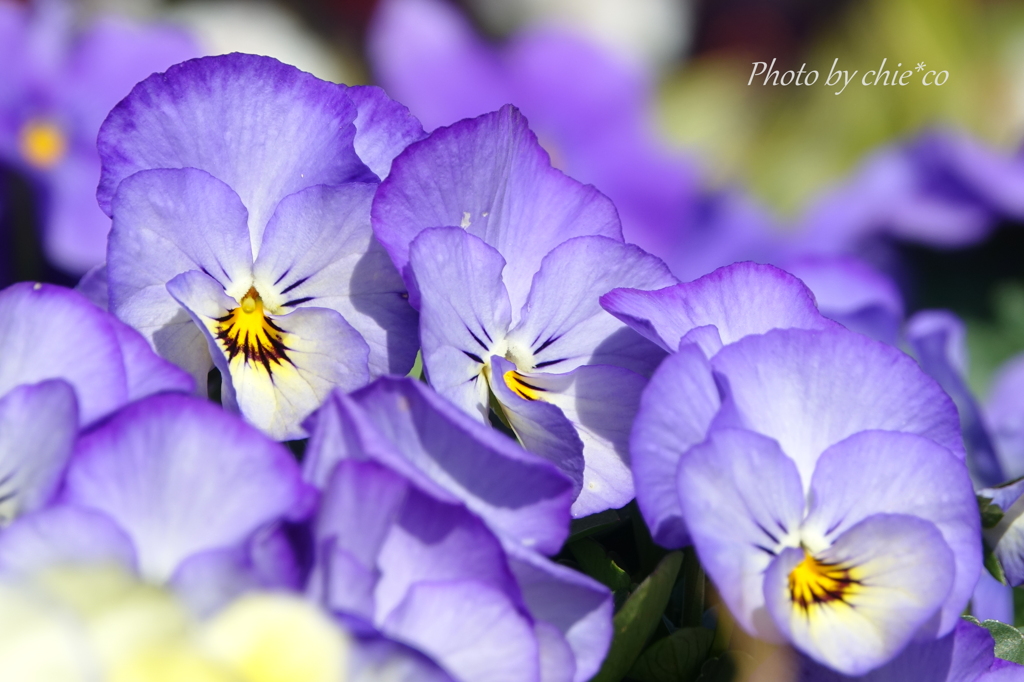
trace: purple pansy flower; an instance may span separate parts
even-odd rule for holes
[[[680,242],[696,190],[696,173],[691,164],[666,149],[653,128],[654,87],[651,73],[572,33],[551,28],[536,28],[520,32],[499,48],[488,44],[453,5],[437,0],[388,0],[380,4],[369,37],[369,52],[375,76],[388,92],[411,108],[429,130],[488,112],[510,103],[522,109],[534,126],[556,166],[583,182],[592,183],[614,201],[621,215],[625,239],[657,254]]]
[[[554,169],[517,109],[509,107],[438,130],[400,155],[373,202],[373,229],[408,282],[412,302],[420,309],[420,335],[426,376],[439,392],[482,421],[487,419],[491,399],[526,447],[556,461],[574,480],[580,492],[572,513],[579,516],[626,504],[634,496],[626,443],[639,392],[663,353],[599,308],[598,296],[615,287],[660,288],[676,282],[662,262],[634,246],[623,243],[614,206],[592,187],[583,186]]]
[[[708,359],[726,345],[752,334],[762,334],[774,328],[828,329],[837,326],[818,313],[812,293],[796,278],[772,266],[749,263],[740,263],[717,270],[697,280],[656,291],[613,290],[600,299],[604,308],[667,351],[677,351],[694,343]],[[679,436],[681,449],[665,450],[661,441],[649,441],[635,436],[631,446],[634,476],[637,482],[637,501],[656,542],[669,547],[684,546],[688,541],[678,502],[675,481],[678,456],[690,446],[702,441],[707,425],[685,420],[674,426],[665,437]],[[716,387],[707,381],[699,380],[686,388],[685,403],[669,404],[645,399],[647,417],[659,412],[667,419],[678,410],[690,410],[709,419],[720,403]],[[687,429],[688,424],[698,424],[697,430]],[[684,357],[694,355],[691,348]]]
[[[182,395],[164,394],[135,402],[83,434],[74,446],[63,487],[55,504],[19,518],[0,535],[0,570],[23,575],[53,564],[114,560],[129,566],[149,581],[174,584],[201,611],[211,610],[243,590],[260,585],[297,585],[297,566],[289,546],[275,525],[286,519],[299,520],[313,510],[313,490],[301,481],[300,470],[288,450],[210,402]]]
[[[193,383],[184,373],[155,355],[136,331],[98,309],[78,293],[54,285],[19,283],[0,292],[0,345],[5,351],[0,356],[0,516],[5,520],[46,505],[58,486],[79,427],[94,423],[130,401],[163,391],[190,391]]]
[[[99,145],[104,164],[98,199],[113,220],[106,267],[111,311],[141,331],[160,354],[188,370],[203,389],[208,371],[215,365],[222,373],[224,402],[278,440],[302,437],[301,423],[336,385],[351,390],[384,373],[407,373],[416,355],[415,312],[408,306],[405,287],[371,232],[369,210],[379,177],[386,175],[393,157],[423,131],[407,111],[375,88],[353,88],[326,82],[266,57],[236,54],[190,61],[143,81],[113,110],[101,129]]]
[[[410,643],[433,657],[457,679],[469,682],[512,679],[545,682],[584,682],[598,670],[610,641],[612,601],[609,591],[586,576],[549,561],[543,555],[556,553],[567,536],[573,485],[557,468],[455,408],[419,381],[385,378],[349,396],[336,392],[315,416],[305,467],[306,477],[323,489],[323,500],[314,531],[318,558],[309,589],[333,609],[364,618],[389,636]]]
[[[813,658],[847,674],[861,674],[888,661],[913,637],[949,633],[970,597],[980,570],[979,522],[972,486],[967,474],[955,407],[943,391],[902,352],[826,321],[814,323],[813,299],[802,285],[756,265],[742,264],[664,293],[611,292],[604,304],[653,338],[684,340],[661,365],[644,392],[632,439],[639,501],[657,540],[678,546],[689,537],[728,606],[746,630],[767,639],[786,639]],[[773,316],[783,328],[763,332]],[[894,543],[902,548],[898,556],[889,552]]]
[[[81,32],[74,31],[74,3],[57,0],[39,0],[29,3],[0,1],[0,161],[24,172],[37,188],[43,246],[50,261],[61,269],[78,275],[103,261],[110,221],[95,205],[95,189],[101,170],[96,148],[96,135],[105,116],[134,84],[154,72],[200,53],[190,37],[171,27],[138,25],[114,16],[96,19]]]

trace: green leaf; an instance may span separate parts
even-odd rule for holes
[[[656,642],[643,652],[629,672],[629,678],[641,682],[690,682],[698,677],[714,640],[714,632],[702,627],[688,627],[676,631],[670,635]]]
[[[994,620],[986,620],[979,623],[991,633],[995,641],[994,653],[998,658],[1024,665],[1024,635],[1014,627]]]
[[[983,549],[984,555],[984,565],[993,577],[1003,585],[1008,585],[1003,568],[992,550],[986,544]]]
[[[631,583],[629,575],[618,566],[607,554],[602,546],[597,541],[587,538],[570,543],[569,548],[578,563],[582,572],[594,578],[614,591],[628,590]]]
[[[601,669],[591,682],[620,682],[640,655],[647,641],[655,631],[660,622],[682,562],[682,553],[677,551],[668,554],[630,596],[614,618],[614,637],[607,657]]]
[[[994,528],[1002,520],[1004,513],[1000,507],[992,503],[992,499],[981,496],[977,496],[978,505],[981,514],[982,526],[986,529]]]

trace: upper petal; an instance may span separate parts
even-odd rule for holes
[[[409,304],[405,285],[386,253],[374,237],[370,224],[370,204],[377,185],[371,183],[350,183],[336,187],[314,186],[284,198],[278,206],[265,231],[259,257],[253,266],[255,285],[270,308],[318,307],[335,309],[363,336],[370,348],[370,369],[374,376],[390,373],[405,374],[412,367],[418,347],[416,312]]]
[[[714,371],[721,376],[729,409],[744,427],[774,438],[797,464],[806,486],[818,458],[829,446],[859,431],[874,429],[914,433],[928,437],[963,458],[964,454],[956,409],[949,397],[912,359],[895,348],[839,327],[828,331],[776,330],[760,336],[750,336],[724,348],[711,360]]]
[[[501,279],[505,261],[495,249],[480,239],[457,228],[437,228],[426,231],[416,238],[410,252],[410,265],[419,291],[420,329],[424,365],[431,385],[443,395],[466,411],[484,421],[487,414],[487,391],[481,372],[493,348],[503,352],[499,345],[507,333],[511,319],[511,310],[507,291]]]
[[[761,334],[776,328],[824,329],[833,325],[819,313],[813,296],[804,284],[791,275],[772,266],[745,262],[724,267],[696,280],[656,291],[615,290],[602,297],[601,302],[604,308],[637,331],[669,351],[677,349],[681,338],[695,328],[710,325],[717,327],[722,344],[730,344],[750,334]]]
[[[112,198],[122,180],[144,169],[192,167],[205,170],[230,186],[241,198],[249,214],[249,230],[254,253],[258,250],[264,227],[281,198],[309,186],[375,178],[357,156],[354,148],[356,108],[347,96],[345,87],[323,81],[271,58],[236,53],[187,61],[144,80],[112,111],[101,128],[98,141],[103,167],[98,196],[101,207],[110,215]]]
[[[264,524],[303,510],[307,493],[291,453],[237,418],[206,401],[166,393],[133,403],[77,441],[63,494],[65,501],[105,512],[127,532],[136,546],[141,573],[153,580],[166,580],[180,563],[192,555],[208,549],[237,546]]]
[[[384,90],[375,86],[355,86],[348,89],[349,98],[357,106],[355,149],[360,159],[382,180],[389,174],[393,159],[410,144],[426,136],[422,126],[405,105],[388,97]]]
[[[549,371],[566,372],[584,364],[616,365],[647,375],[662,358],[663,354],[628,330],[626,326],[601,308],[599,298],[614,288],[657,289],[673,284],[676,280],[660,260],[635,246],[604,237],[592,236],[574,238],[563,243],[545,256],[534,280],[519,323],[508,337],[509,345],[529,350],[535,367],[550,367]]]
[[[548,157],[518,111],[509,105],[501,110],[436,130],[426,139],[411,145],[395,159],[390,176],[382,183],[373,206],[373,229],[408,282],[409,245],[422,230],[432,227],[460,225],[496,249],[506,261],[504,279],[514,310],[520,310],[526,300],[533,276],[539,269],[542,258],[557,245],[575,236],[600,235],[621,240],[621,229],[613,204],[593,187],[584,186],[551,167]]]

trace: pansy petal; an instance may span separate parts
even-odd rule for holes
[[[104,511],[128,533],[136,546],[141,573],[152,580],[166,580],[183,560],[201,551],[240,544],[261,526],[284,516],[302,514],[308,502],[308,491],[300,479],[298,468],[289,452],[237,418],[209,402],[173,394],[164,394],[133,403],[78,440],[61,497],[68,502]]]
[[[719,396],[708,361],[700,349],[693,345],[686,345],[668,357],[656,371],[642,396],[630,440],[630,449],[638,504],[655,542],[665,547],[674,548],[685,546],[689,540],[680,505],[676,474],[680,457],[693,446],[702,441],[720,405]]]
[[[486,420],[488,402],[486,382],[481,374],[493,347],[505,336],[512,318],[508,294],[502,282],[502,271],[506,262],[495,249],[480,239],[457,228],[438,228],[425,231],[413,243],[410,252],[410,264],[419,290],[420,328],[424,365],[431,385],[449,400],[481,420]]]
[[[785,453],[796,461],[806,486],[819,456],[831,445],[859,431],[871,429],[907,432],[929,437],[963,459],[964,453],[956,408],[947,395],[911,358],[894,348],[837,326],[828,332],[793,329],[771,331],[764,335],[747,337],[724,348],[710,361],[726,386],[725,402],[745,427],[777,440]]]
[[[171,25],[144,24],[111,14],[96,18],[75,42],[67,61],[68,71],[64,95],[69,103],[74,102],[77,114],[82,117],[83,127],[94,135],[109,112],[139,80],[175,64],[200,55],[200,48],[186,31]],[[93,169],[93,186],[98,180]]]
[[[702,564],[732,613],[747,631],[764,639],[775,639],[777,633],[765,606],[764,572],[799,530],[804,504],[800,476],[794,463],[780,449],[777,443],[756,433],[732,429],[713,431],[707,441],[685,452],[679,463],[678,478],[679,494],[687,527]]]
[[[381,628],[383,632],[396,639],[410,643],[429,655],[461,682],[539,682],[538,649],[531,624],[502,593],[487,585],[471,581],[421,583],[413,587],[406,598],[389,616]]]
[[[375,86],[354,86],[347,90],[348,97],[357,107],[355,147],[358,156],[381,180],[389,174],[393,159],[410,144],[427,136],[422,126],[405,105],[388,97],[384,90]]]
[[[1000,368],[993,380],[993,387],[985,407],[985,417],[1006,475],[1012,479],[1024,476],[1024,411],[1020,407],[1024,402],[1024,355],[1017,355]]]
[[[371,422],[393,445],[392,450],[413,465],[412,481],[427,478],[451,493],[498,532],[548,555],[558,553],[568,533],[569,509],[572,502],[572,484],[555,466],[537,456],[524,450],[511,439],[465,414],[422,383],[411,379],[384,378],[352,395]]]
[[[906,339],[923,370],[934,378],[953,400],[958,409],[964,441],[968,451],[967,463],[977,481],[983,486],[996,485],[1006,480],[991,437],[983,421],[982,412],[966,380],[966,326],[956,315],[948,311],[936,310],[924,310],[916,313],[907,321],[905,333]]]
[[[508,336],[510,346],[529,349],[534,367],[550,367],[550,371],[566,372],[585,364],[617,365],[648,375],[663,357],[662,353],[627,330],[626,326],[600,308],[599,297],[617,287],[630,287],[636,289],[660,289],[676,282],[662,261],[635,246],[604,237],[591,236],[569,239],[545,256],[534,279],[521,321]]]
[[[576,430],[583,444],[584,469],[582,489],[573,507],[573,514],[578,517],[624,506],[634,497],[634,483],[630,467],[629,444],[630,433],[647,380],[642,376],[625,368],[609,365],[583,365],[566,374],[516,373],[511,378],[507,373],[502,377],[508,386],[530,387],[525,394],[558,407]]]
[[[108,249],[108,280],[110,284],[110,309],[121,319],[139,331],[160,355],[186,370],[205,394],[205,377],[212,365],[201,331],[195,327],[188,315],[166,290],[166,283],[180,273],[201,269],[240,297],[251,285],[251,254],[246,227],[247,213],[236,194],[226,185],[204,172],[192,169],[144,171],[130,178],[115,198],[115,216]]]
[[[83,275],[74,289],[80,293],[98,307],[104,310],[109,310],[109,292],[106,262],[94,267]]]
[[[369,210],[376,185],[371,183],[350,183],[337,187],[315,186],[283,198],[267,226],[259,256],[253,266],[255,285],[269,309],[291,310],[300,307],[317,307],[335,309],[363,336],[370,348],[370,369],[373,376],[389,373],[406,374],[413,365],[417,349],[417,315],[409,304],[405,286],[386,253],[374,237],[370,225]]]
[[[500,62],[492,47],[481,38],[462,12],[443,0],[384,0],[378,6],[368,34],[367,47],[377,81],[400,101],[407,104],[429,130],[496,109],[514,99]]]
[[[24,283],[14,285],[0,292],[0,318],[6,322],[0,328],[0,346],[5,350],[0,359],[0,396],[19,384],[34,383],[53,378],[63,379],[73,386],[78,399],[80,415],[83,424],[88,424],[116,409],[128,399],[128,391],[123,357],[116,335],[107,315],[76,292],[52,285]]]
[[[554,631],[541,635],[543,661],[544,640],[557,636],[568,646],[572,664],[571,670],[564,662],[555,669],[560,673],[572,671],[565,677],[554,677],[549,673],[542,676],[544,682],[562,679],[574,682],[585,682],[596,674],[607,653],[613,634],[612,616],[614,609],[614,601],[608,589],[587,576],[549,560],[528,549],[506,542],[511,568],[523,592],[523,597],[538,625],[547,624],[554,627]]]
[[[522,606],[519,589],[509,569],[505,554],[498,540],[485,525],[462,505],[440,502],[415,488],[411,488],[395,523],[381,548],[377,563],[382,575],[374,592],[378,620],[384,618],[419,584],[449,581],[476,581],[501,591],[513,605]]]
[[[374,618],[375,601],[374,590],[381,576],[376,560],[400,512],[408,491],[408,485],[399,475],[373,462],[343,460],[336,465],[325,489],[315,528],[319,555],[307,588],[311,596],[320,599],[327,607],[357,614],[370,621]]]
[[[541,456],[555,464],[559,470],[573,481],[575,496],[582,489],[585,466],[582,441],[573,425],[559,408],[547,402],[525,399],[510,388],[504,379],[507,373],[515,372],[515,365],[498,356],[492,356],[490,370],[492,378],[490,385],[494,395],[511,427],[525,448]]]
[[[413,144],[395,159],[390,176],[382,183],[373,205],[373,229],[406,279],[410,245],[418,233],[429,227],[460,225],[496,249],[507,263],[503,277],[514,311],[523,309],[534,273],[539,270],[542,258],[559,244],[575,236],[600,235],[621,240],[621,228],[613,204],[593,187],[582,185],[551,167],[547,153],[541,148],[521,113],[509,105],[501,110],[434,131],[427,139]]]
[[[785,262],[785,269],[797,277],[813,292],[818,308],[823,315],[855,331],[892,345],[897,344],[904,317],[904,307],[902,297],[894,281],[857,258],[849,256],[808,256]]]
[[[111,283],[111,307],[124,320],[134,295],[147,287],[160,286],[178,274],[190,270],[202,270],[235,295],[243,294],[251,284],[252,252],[246,227],[248,213],[235,191],[222,181],[202,170],[184,168],[140,171],[123,182],[113,200],[113,224],[108,251],[108,279]]]
[[[74,391],[68,383],[60,380],[50,380],[35,384],[19,386],[0,398],[0,520],[9,520],[21,513],[35,510],[50,502],[60,483],[78,431],[78,409]]]
[[[246,543],[232,547],[210,549],[191,555],[180,564],[169,581],[175,592],[185,600],[194,612],[206,617],[218,611],[244,593],[253,589],[272,590],[298,590],[302,581],[295,553],[280,525],[262,527]]]
[[[369,382],[369,372],[367,362],[369,350],[363,338],[336,311],[324,308],[301,308],[282,316],[265,316],[261,323],[262,335],[252,342],[248,336],[241,346],[233,343],[242,333],[232,336],[226,321],[239,306],[220,289],[214,280],[194,270],[177,276],[166,287],[189,312],[204,331],[225,385],[225,404],[236,407],[252,423],[276,439],[285,440],[306,437],[300,423],[317,408],[334,387],[352,390]]]
[[[52,567],[69,564],[90,564],[119,563],[129,570],[134,570],[136,566],[135,550],[130,537],[111,519],[99,511],[68,505],[57,505],[19,518],[0,533],[0,573],[31,575]]]
[[[761,334],[776,328],[824,329],[834,325],[818,312],[813,295],[804,284],[791,275],[770,265],[745,262],[724,267],[696,280],[656,291],[616,290],[601,297],[601,304],[605,309],[640,333],[670,351],[675,350],[681,338],[695,328],[712,324],[717,328],[723,344],[731,344],[748,335]]]
[[[898,656],[885,665],[855,678],[844,675],[809,659],[801,661],[801,682],[852,682],[854,678],[859,682],[902,682],[913,679],[927,680],[937,682],[991,682],[985,674],[996,661],[993,651],[994,641],[988,630],[969,621],[960,619],[954,631],[942,638],[911,642]]]
[[[995,620],[1005,623],[1014,622],[1014,587],[1000,583],[988,570],[982,570],[971,597],[970,614],[981,621],[988,620]]]
[[[811,557],[803,548],[790,548],[773,561],[764,576],[764,593],[768,608],[777,625],[798,648],[813,658],[847,675],[860,675],[891,660],[937,612],[948,593],[954,572],[952,553],[933,524],[922,519],[900,514],[879,514],[864,519],[841,535],[831,547]],[[840,572],[840,587],[831,588],[831,576]],[[814,594],[814,600],[803,601],[804,594]],[[816,569],[806,569],[807,562],[815,562]]]
[[[904,514],[928,520],[936,526],[953,553],[956,577],[947,599],[943,605],[939,634],[945,634],[954,626],[969,600],[981,569],[980,527],[974,490],[964,464],[948,451],[927,438],[905,433],[874,431],[864,431],[856,434],[829,448],[819,459],[810,484],[810,497],[813,501],[805,523],[805,531],[828,543],[862,520],[874,514]]]
[[[114,108],[100,130],[98,142],[103,168],[98,194],[101,207],[110,214],[112,197],[126,177],[145,169],[193,167],[206,171],[234,188],[248,210],[248,224],[253,253],[257,254],[266,223],[281,198],[309,186],[375,178],[357,157],[354,148],[356,107],[347,97],[345,87],[320,80],[271,58],[237,53],[187,61],[141,82]]]
[[[136,400],[159,392],[172,391],[189,393],[195,389],[195,383],[189,374],[155,354],[143,336],[133,328],[112,317],[110,323],[118,340],[123,355],[129,400]]]

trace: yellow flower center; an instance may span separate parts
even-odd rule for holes
[[[216,338],[231,363],[238,357],[247,365],[257,362],[265,368],[268,374],[272,374],[274,366],[280,366],[286,363],[293,364],[287,354],[288,349],[283,340],[286,332],[267,316],[262,299],[253,286],[242,299],[239,305],[223,317],[217,318]]]
[[[857,578],[855,567],[823,562],[805,551],[805,557],[790,573],[788,579],[789,590],[793,604],[809,615],[813,608],[829,604],[836,606],[836,602],[848,604],[850,597],[856,594],[861,588],[861,581]]]
[[[19,137],[19,149],[22,156],[29,164],[38,169],[45,170],[52,168],[64,157],[67,149],[67,140],[59,127],[51,122],[33,119],[22,127]]]
[[[528,400],[537,400],[541,398],[540,394],[546,390],[538,387],[527,382],[525,378],[515,370],[509,370],[504,373],[503,378],[508,388],[522,398]]]

